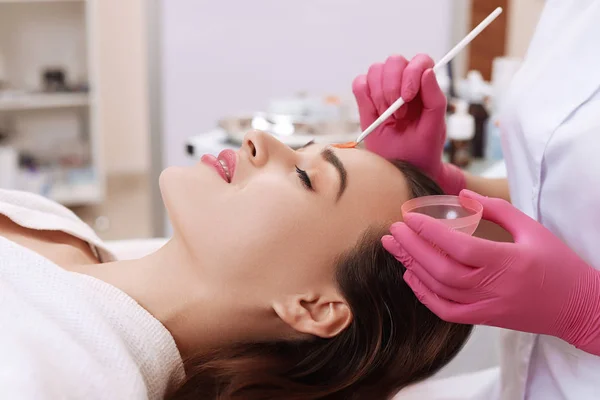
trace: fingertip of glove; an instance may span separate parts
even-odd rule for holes
[[[390,232],[391,232],[393,236],[392,238],[395,239],[395,236],[401,234],[402,231],[406,225],[404,222],[397,222],[393,224],[392,224],[390,228]]]
[[[408,227],[412,229],[413,228],[418,224],[422,223],[422,222],[426,216],[422,214],[418,213],[410,212],[404,216],[404,222]]]
[[[367,85],[367,76],[363,74],[358,76],[354,79],[352,84],[352,88],[354,92],[358,91],[362,91]]]

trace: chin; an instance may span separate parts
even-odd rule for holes
[[[193,182],[194,178],[193,174],[191,174],[188,167],[173,166],[167,168],[162,171],[159,177],[159,188],[165,205],[169,210],[169,206],[174,202],[176,203],[178,198],[190,193],[190,188],[202,186],[201,182]]]
[[[169,189],[173,182],[173,181],[177,180],[177,175],[180,175],[179,169],[182,167],[168,167],[162,171],[159,177],[159,188],[164,200],[165,194],[169,192]]]
[[[169,167],[162,171],[159,177],[159,188],[164,205],[168,214],[170,207],[171,199],[170,197],[172,182],[173,181],[172,176],[174,173],[173,169],[177,167]]]
[[[190,188],[189,184],[193,187],[202,186],[206,183],[204,181],[206,177],[202,170],[194,166],[171,166],[162,171],[159,177],[159,186],[162,191],[175,189]]]
[[[186,203],[188,202],[187,194],[189,193],[190,179],[185,172],[186,167],[175,166],[166,168],[162,171],[159,177],[159,187],[166,213],[174,231],[179,231],[179,223],[181,219],[188,207]]]
[[[196,166],[186,167],[175,166],[169,167],[162,171],[159,178],[159,186],[164,205],[173,224],[180,218],[189,218],[193,215],[197,215],[199,211],[207,208],[210,209],[213,202],[209,199],[215,199],[215,195],[220,191],[218,177],[211,175],[212,171],[203,169]]]

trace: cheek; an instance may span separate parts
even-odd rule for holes
[[[309,193],[305,193],[288,181],[257,180],[257,182],[253,182],[230,196],[225,202],[229,212],[231,226],[246,233],[258,243],[280,242],[291,237],[306,223],[311,223],[318,208],[317,202],[313,201]]]
[[[265,182],[264,186],[248,187],[242,192],[232,208],[236,210],[235,217],[231,221],[231,231],[235,233],[236,251],[239,251],[239,262],[245,262],[245,267],[250,269],[248,274],[265,277],[275,285],[306,285],[331,274],[331,267],[337,255],[346,248],[347,243],[337,236],[336,228],[330,221],[328,211],[332,202],[287,182],[273,186]]]
[[[312,206],[308,198],[308,194],[304,193],[285,177],[253,177],[244,185],[236,186],[204,176],[196,171],[190,174],[186,169],[170,168],[161,174],[160,185],[172,224],[177,226],[176,232],[185,236],[186,240],[208,250],[212,248],[222,251],[222,247],[235,243],[236,247],[244,243],[272,241],[294,229],[294,221],[307,218],[302,214],[308,214]]]
[[[220,265],[227,266],[221,273],[228,275],[236,274],[238,279],[243,276],[249,279],[263,277],[278,281],[292,273],[305,276],[322,269],[337,253],[334,248],[331,229],[323,210],[326,208],[322,200],[286,179],[281,180],[256,178],[242,188],[234,188],[204,203],[205,207],[197,213],[197,226],[191,240],[195,241],[194,250],[202,252],[202,258],[208,257],[219,260]]]

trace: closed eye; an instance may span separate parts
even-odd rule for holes
[[[306,188],[310,190],[314,190],[310,179],[306,171],[300,169],[300,168],[296,166],[296,171],[303,184],[304,184]]]

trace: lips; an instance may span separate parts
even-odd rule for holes
[[[228,149],[223,151],[216,157],[212,155],[206,155],[202,156],[201,161],[203,163],[214,168],[219,174],[227,183],[231,183],[234,176],[237,164],[237,152]]]

